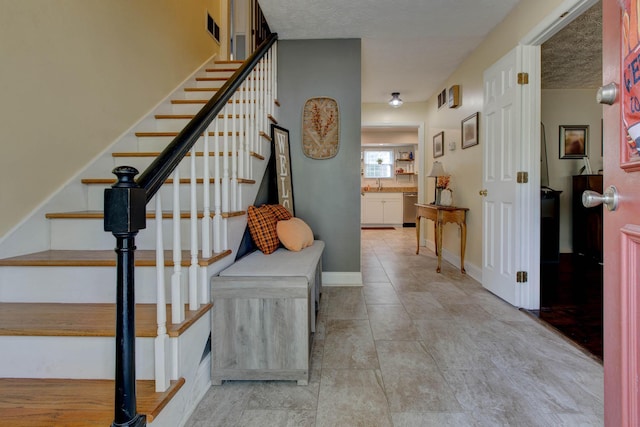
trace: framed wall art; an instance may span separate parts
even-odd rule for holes
[[[437,133],[433,138],[433,157],[436,158],[440,157],[444,155],[444,131]]]
[[[337,155],[339,148],[339,113],[337,101],[335,99],[327,97],[315,97],[307,100],[303,109],[302,140],[303,152],[305,156],[314,159],[330,159]]]
[[[560,151],[559,156],[562,159],[575,159],[582,158],[587,156],[587,150],[589,125],[561,125],[559,128],[559,147]]]
[[[479,113],[474,113],[461,121],[461,129],[462,141],[461,145],[463,149],[465,149],[479,144]]]
[[[277,196],[278,203],[282,205],[294,215],[293,189],[292,184],[290,160],[290,156],[289,133],[287,129],[272,124],[271,127],[273,168],[275,172],[274,176],[278,198]]]

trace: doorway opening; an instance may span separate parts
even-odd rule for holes
[[[601,31],[593,31],[602,26],[602,5],[600,0],[541,45],[540,143],[541,147],[540,182],[540,309],[531,312],[600,359],[603,353],[603,304],[602,207],[584,208],[581,201],[583,191],[590,190],[602,193],[603,171],[602,106],[596,103],[595,94],[602,81],[602,46]]]

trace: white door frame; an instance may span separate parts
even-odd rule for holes
[[[517,193],[522,197],[518,204],[518,221],[521,225],[519,231],[523,240],[531,244],[521,246],[518,256],[519,262],[518,270],[528,271],[528,281],[521,286],[519,306],[528,309],[540,309],[540,194],[539,190],[540,176],[540,149],[541,93],[540,82],[541,70],[540,45],[546,41],[596,3],[599,0],[565,0],[518,42],[524,47],[523,56],[523,67],[529,71],[529,84],[524,87],[522,99],[522,127],[520,153],[520,170],[529,172],[529,184]]]

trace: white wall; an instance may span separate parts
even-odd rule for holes
[[[572,195],[572,176],[579,174],[579,170],[584,164],[582,159],[560,159],[559,126],[564,125],[589,125],[589,135],[587,145],[587,153],[594,174],[603,167],[602,158],[602,134],[601,130],[602,106],[596,103],[595,97],[596,89],[579,90],[573,89],[570,90],[542,90],[541,109],[541,117],[546,131],[547,155],[549,171],[549,186],[555,190],[562,191],[560,198],[560,253],[572,253],[572,238],[571,221],[572,209],[571,203]]]

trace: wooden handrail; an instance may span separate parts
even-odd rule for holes
[[[213,121],[260,60],[277,40],[277,34],[273,32],[216,93],[162,152],[137,179],[138,185],[145,189],[147,202],[151,199],[192,147],[209,125]]]

